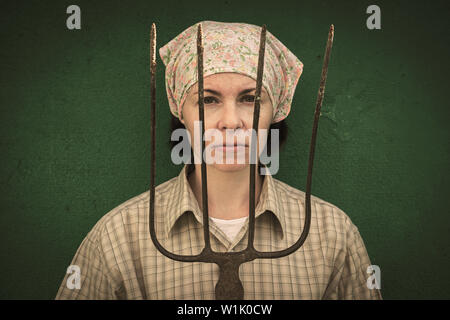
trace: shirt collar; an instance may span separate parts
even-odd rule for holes
[[[175,179],[175,184],[171,191],[167,214],[165,216],[165,225],[166,235],[168,236],[178,219],[184,214],[188,212],[192,212],[199,223],[203,224],[202,217],[202,212],[189,183],[187,177],[196,167],[192,164],[186,164],[181,171],[179,175]],[[281,237],[284,235],[286,228],[286,223],[285,218],[282,213],[282,206],[280,196],[276,187],[274,179],[271,175],[265,175],[264,178],[259,201],[255,208],[256,217],[267,211],[275,216],[280,224],[282,232]]]

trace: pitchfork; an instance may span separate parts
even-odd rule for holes
[[[303,230],[297,242],[287,249],[271,252],[261,252],[254,249],[255,219],[255,161],[250,161],[250,180],[249,213],[248,244],[246,249],[238,252],[216,252],[211,249],[209,225],[206,164],[202,156],[201,158],[201,169],[203,213],[204,249],[198,255],[181,255],[170,252],[163,247],[156,237],[154,220],[155,178],[155,120],[156,100],[155,96],[156,88],[155,76],[156,70],[156,27],[153,22],[151,29],[150,42],[151,70],[151,169],[149,215],[149,225],[151,238],[157,250],[170,259],[183,262],[195,262],[216,263],[219,267],[220,272],[218,281],[215,288],[215,299],[220,300],[242,300],[244,296],[244,289],[239,277],[239,268],[242,263],[249,262],[255,259],[271,259],[280,258],[291,254],[300,248],[308,236],[311,220],[311,194],[312,172],[318,124],[324,93],[328,66],[334,35],[334,25],[330,26],[323,64],[314,118],[310,148],[305,199],[305,220]],[[197,41],[199,116],[201,124],[201,156],[206,146],[203,138],[205,129],[204,120],[203,62],[202,25],[198,24]],[[264,62],[266,35],[266,25],[263,25],[261,30],[254,109],[253,122],[253,132],[257,132],[260,110],[260,104]],[[251,158],[255,158],[255,148],[251,148]]]

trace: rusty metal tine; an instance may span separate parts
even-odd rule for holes
[[[197,60],[198,88],[199,110],[199,118],[201,127],[200,136],[201,142],[200,140],[201,148],[200,150],[201,164],[202,197],[203,217],[204,238],[205,246],[203,250],[205,252],[210,252],[211,250],[209,231],[208,197],[207,196],[207,177],[206,164],[203,158],[203,153],[205,148],[204,133],[205,129],[204,116],[204,92],[203,69],[203,57],[202,30],[202,26],[200,23],[198,26],[197,39]]]
[[[265,45],[266,39],[266,25],[264,24],[261,31],[260,40],[257,75],[256,88],[254,106],[253,123],[252,138],[250,156],[250,177],[249,208],[249,224],[248,243],[247,250],[254,250],[255,219],[255,169],[257,168],[256,164],[258,145],[258,133],[260,109],[260,104],[264,66]]]
[[[329,61],[333,42],[334,32],[334,27],[333,23],[330,27],[328,37],[324,58],[320,83],[316,105],[310,148],[307,179],[305,199],[305,224],[301,236],[295,244],[288,248],[283,250],[272,252],[256,252],[257,258],[278,258],[286,256],[294,252],[300,248],[306,239],[309,232],[311,217],[311,195],[312,173],[318,124],[325,88]]]
[[[160,251],[161,246],[156,238],[156,234],[154,226],[154,214],[155,192],[155,169],[156,145],[155,136],[156,126],[155,121],[156,113],[155,115],[156,105],[156,26],[154,22],[151,27],[150,40],[150,65],[151,79],[150,83],[151,99],[151,167],[150,190],[149,210],[150,210],[149,220],[149,225],[151,237],[155,245]]]
[[[155,214],[154,210],[155,196],[155,181],[156,161],[155,157],[156,141],[155,135],[156,127],[155,121],[156,115],[156,42],[156,26],[153,22],[151,29],[150,38],[150,57],[151,61],[150,65],[151,77],[151,130],[151,166],[150,189],[149,218],[149,226],[151,238],[156,248],[165,256],[174,260],[188,262],[193,262],[197,261],[201,258],[201,254],[199,255],[185,256],[172,253],[165,249],[159,242],[156,236],[155,225]]]

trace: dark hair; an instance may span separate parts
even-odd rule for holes
[[[287,139],[288,131],[288,125],[286,119],[284,119],[276,123],[271,124],[269,128],[266,146],[267,148],[267,155],[271,156],[271,148],[270,150],[271,142],[271,129],[279,129],[279,136],[280,142],[279,149],[281,150]],[[181,121],[175,116],[171,115],[170,130],[170,137],[173,131],[180,128],[185,129],[185,127]],[[173,141],[169,140],[170,147],[172,148],[180,142],[178,141]]]

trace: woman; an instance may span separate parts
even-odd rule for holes
[[[252,127],[260,28],[250,24],[203,21],[205,130],[215,133],[214,138],[205,142],[206,148],[214,161],[208,162],[207,169],[211,244],[214,251],[240,251],[246,247],[249,194],[249,140],[244,136]],[[216,264],[178,262],[167,258],[157,251],[150,238],[148,225],[149,193],[145,192],[112,210],[99,221],[83,241],[71,264],[79,267],[81,279],[76,287],[73,282],[77,279],[66,274],[56,299],[214,299],[214,289],[218,279],[218,268]],[[312,197],[312,218],[309,236],[301,248],[289,256],[278,259],[258,259],[241,265],[239,276],[244,288],[244,299],[381,299],[379,290],[369,289],[367,285],[369,258],[358,230],[345,213],[335,206],[316,197]],[[171,252],[186,255],[199,254],[203,248],[202,201],[200,163],[187,164],[178,176],[158,186],[155,191],[155,221],[157,237],[164,247]],[[255,248],[261,251],[278,251],[291,245],[299,238],[304,222],[304,193],[258,170],[256,175]],[[196,57],[196,38],[197,24],[187,29],[159,50],[166,69],[166,87],[171,112],[194,138],[198,116]],[[293,95],[304,65],[281,42],[268,32],[259,124],[259,132],[284,121],[290,110]],[[194,154],[199,156],[197,143],[192,138]],[[231,164],[224,161],[231,153],[233,160]],[[228,133],[233,133],[231,141],[226,139]]]

